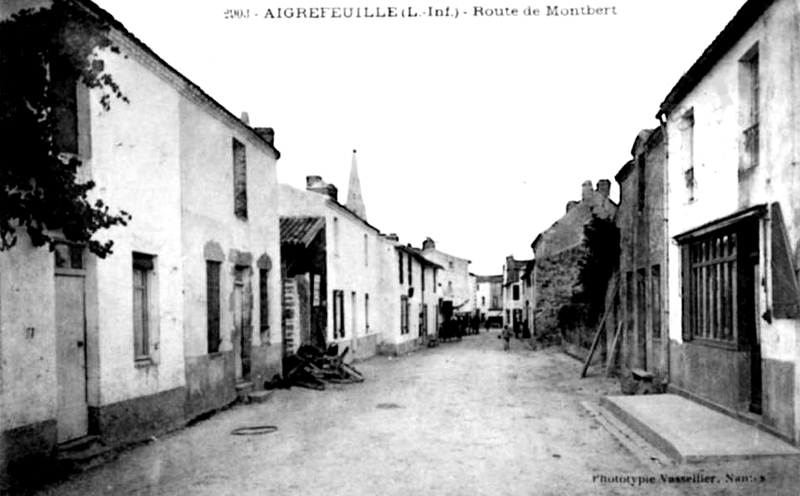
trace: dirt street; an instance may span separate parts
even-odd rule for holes
[[[512,351],[504,352],[496,332],[469,337],[399,358],[378,357],[356,365],[367,376],[365,383],[330,387],[324,392],[296,388],[278,391],[267,403],[236,406],[187,428],[122,453],[116,460],[41,491],[40,495],[293,495],[428,495],[709,494],[782,494],[784,489],[795,491],[797,481],[781,475],[786,465],[746,464],[706,467],[659,467],[643,462],[626,449],[581,406],[581,401],[596,401],[603,392],[618,391],[618,383],[597,377],[578,379],[581,363],[555,350],[533,351],[522,341],[512,340]],[[659,477],[663,474],[691,475],[699,471],[721,475],[731,470],[740,475],[762,477],[766,480],[722,484],[645,482],[641,486],[629,477]],[[279,431],[265,435],[231,436],[232,429],[259,424],[275,424]]]

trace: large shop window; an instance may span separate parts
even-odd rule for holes
[[[675,239],[681,244],[682,258],[682,332],[684,341],[692,340],[736,348],[752,343],[756,334],[759,269],[759,221],[766,213],[766,206],[758,206],[719,220],[679,236]]]

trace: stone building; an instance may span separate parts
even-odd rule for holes
[[[100,233],[114,241],[113,254],[101,260],[54,231],[60,242],[54,252],[33,247],[28,236],[21,233],[18,246],[0,254],[0,400],[0,478],[5,484],[27,474],[51,474],[56,453],[89,447],[111,447],[142,440],[180,426],[194,416],[226,404],[236,397],[235,384],[264,375],[278,364],[269,347],[281,339],[269,331],[280,326],[279,300],[264,298],[277,292],[279,280],[269,269],[279,262],[276,168],[278,154],[266,129],[258,130],[232,114],[159,57],[101,8],[89,1],[75,0],[72,4],[111,24],[110,37],[120,53],[103,52],[101,58],[131,103],[112,102],[111,109],[104,112],[99,92],[72,81],[62,81],[64,98],[57,103],[64,118],[58,132],[62,151],[82,159],[81,179],[96,181],[96,192],[107,203],[133,215],[128,225]]]
[[[667,174],[671,188],[666,208],[669,312],[669,388],[755,423],[795,442],[800,442],[800,298],[798,294],[797,263],[800,252],[800,175],[796,174],[800,156],[800,87],[796,84],[800,68],[798,49],[800,7],[792,0],[748,1],[666,96],[658,113],[664,127],[668,157]]]
[[[562,342],[570,349],[574,348],[577,354],[591,342],[594,322],[597,317],[597,306],[602,306],[603,297],[597,294],[605,291],[607,280],[605,270],[609,263],[595,263],[594,259],[603,251],[617,251],[616,229],[610,229],[617,209],[616,204],[609,199],[610,181],[604,179],[599,181],[596,191],[590,181],[583,182],[580,201],[570,201],[567,205],[565,214],[549,228],[538,235],[532,244],[535,262],[532,272],[532,284],[535,301],[533,315],[534,340],[538,342]],[[606,232],[598,236],[587,237],[587,227],[605,226]],[[594,287],[586,287],[585,281],[592,283]]]
[[[618,343],[619,363],[622,369],[640,368],[653,373],[661,379],[665,379],[668,368],[668,352],[666,300],[666,244],[664,214],[666,185],[665,152],[662,128],[656,128],[639,132],[631,150],[632,159],[623,166],[615,177],[620,189],[620,201],[616,216],[616,223],[620,233],[619,280],[619,292],[615,300],[608,303],[615,306],[615,311],[609,318],[607,328],[607,344],[611,347],[619,320],[623,325]]]

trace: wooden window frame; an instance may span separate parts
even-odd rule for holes
[[[243,220],[247,220],[248,216],[247,181],[247,169],[246,146],[236,138],[232,138],[233,173],[234,191],[234,213],[236,217]]]
[[[219,352],[221,343],[221,262],[210,260],[206,260],[206,282],[207,338],[207,352],[211,354]]]
[[[152,361],[151,338],[152,327],[151,323],[153,283],[153,278],[155,266],[155,256],[134,252],[132,258],[133,320],[133,333],[134,361],[141,363]],[[141,315],[137,315],[136,300],[137,291],[141,292]],[[136,325],[137,319],[141,320],[141,329],[137,332]],[[141,275],[140,279],[141,283],[137,284],[137,274]]]

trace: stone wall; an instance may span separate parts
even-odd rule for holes
[[[534,313],[534,339],[539,342],[559,342],[563,336],[561,329],[562,322],[576,320],[572,314],[572,299],[575,292],[580,290],[579,279],[581,261],[585,259],[588,254],[587,248],[582,245],[573,248],[542,259],[537,259],[534,274],[536,301]]]

